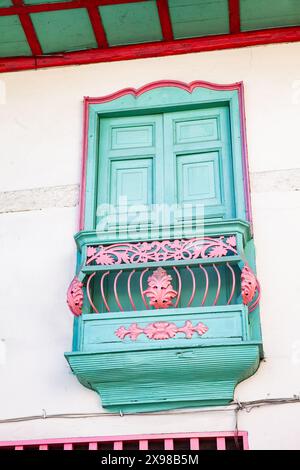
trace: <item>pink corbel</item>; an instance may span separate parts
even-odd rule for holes
[[[259,284],[255,275],[247,263],[246,262],[242,270],[241,277],[241,288],[243,304],[249,306],[249,310],[252,311],[258,303],[259,299],[260,291]],[[255,295],[257,291],[257,299],[253,302]]]
[[[83,291],[82,289],[83,285],[76,276],[75,276],[70,285],[67,292],[67,303],[71,312],[76,316],[80,316],[82,314],[83,298]]]

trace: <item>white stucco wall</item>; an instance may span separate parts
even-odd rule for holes
[[[152,81],[170,79],[186,81],[205,80],[222,84],[244,80],[249,158],[258,275],[262,286],[261,309],[265,359],[256,375],[237,386],[235,397],[241,401],[265,398],[291,397],[300,393],[300,330],[299,294],[300,288],[298,239],[300,234],[299,212],[300,204],[300,150],[299,139],[300,117],[300,43],[295,43],[161,58],[4,74],[0,76],[0,141],[1,145],[0,198],[2,210],[0,217],[1,274],[0,292],[1,304],[0,331],[0,418],[35,415],[57,413],[102,412],[98,395],[82,386],[71,373],[62,353],[71,349],[72,318],[65,304],[65,292],[74,272],[75,248],[72,237],[77,228],[78,206],[74,207],[75,196],[63,198],[80,183],[82,143],[82,96],[101,96],[125,87],[138,87]],[[233,430],[235,426],[235,413],[231,411],[208,412],[186,411],[177,413],[147,416],[103,416],[91,419],[49,419],[0,425],[0,440],[168,432]],[[270,406],[239,413],[239,428],[249,432],[250,448],[255,449],[268,448],[277,449],[300,448],[300,403],[290,405]],[[41,187],[47,193],[40,207],[33,197],[41,197],[41,192],[25,191]],[[52,187],[64,187],[60,194]]]

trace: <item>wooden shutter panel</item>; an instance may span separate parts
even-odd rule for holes
[[[153,204],[162,202],[162,184],[160,180],[163,174],[162,164],[163,160],[163,142],[162,115],[150,115],[148,116],[139,116],[101,119],[100,124],[98,190],[97,206],[104,204],[109,204],[119,213],[126,212],[125,206],[126,200],[130,208],[129,223],[136,223],[134,208],[143,213],[142,207],[149,208]],[[98,208],[97,223],[101,218]],[[122,217],[120,216],[117,221],[122,225]]]
[[[186,206],[185,217],[189,214],[188,206],[197,204],[204,207],[203,217],[221,219],[234,217],[234,193],[232,173],[232,164],[229,119],[227,107],[219,107],[209,109],[201,109],[164,114],[165,172],[168,176],[166,200],[170,202]],[[190,217],[194,217],[195,211],[190,210]]]

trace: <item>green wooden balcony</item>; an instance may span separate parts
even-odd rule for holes
[[[115,412],[127,412],[150,411],[182,407],[222,405],[232,402],[235,385],[255,373],[262,355],[259,322],[259,285],[251,265],[252,242],[243,226],[237,223],[228,228],[226,234],[168,240],[161,239],[129,242],[100,243],[95,232],[81,232],[76,235],[80,258],[80,267],[68,290],[68,304],[75,317],[75,330],[73,351],[65,354],[72,370],[82,384],[98,392],[104,407]]]

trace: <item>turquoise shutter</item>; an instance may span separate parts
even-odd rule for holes
[[[224,107],[140,116],[101,119],[100,125],[98,190],[96,222],[102,221],[103,209],[106,214],[108,209],[102,205],[110,205],[109,214],[118,214],[115,219],[110,218],[109,225],[136,224],[148,221],[150,216],[147,210],[156,204],[178,205],[180,218],[184,215],[186,221],[195,216],[217,219],[234,218],[235,212],[229,118],[228,110]],[[123,213],[127,214],[126,220]]]
[[[126,204],[130,211],[127,219],[130,225],[141,222],[141,218],[147,218],[146,210],[154,204],[162,203],[162,186],[161,179],[163,175],[163,138],[162,115],[148,115],[135,117],[105,118],[100,120],[99,147],[99,163],[97,209],[96,219],[97,223],[101,222],[103,213],[107,209],[102,205],[109,205],[108,211],[111,215],[114,211],[118,214],[116,222],[111,217],[110,225],[126,223],[123,213],[127,213]],[[140,212],[138,218],[135,213],[135,209]]]
[[[185,218],[192,217],[195,212],[190,206],[203,207],[203,217],[216,219],[231,218],[235,216],[230,133],[229,120],[229,115],[227,107],[216,107],[216,108],[168,113],[164,114],[165,147],[164,151],[165,159],[164,163],[167,176],[165,198],[166,202],[178,204],[185,207]]]

